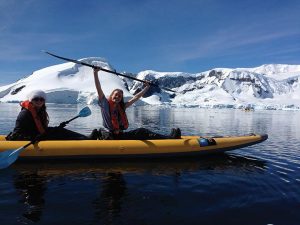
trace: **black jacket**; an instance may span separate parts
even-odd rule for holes
[[[31,113],[28,109],[22,108],[22,109],[17,118],[13,132],[8,136],[11,136],[6,139],[13,140],[31,140],[37,136],[38,134],[39,136],[39,132],[35,124],[33,117]]]

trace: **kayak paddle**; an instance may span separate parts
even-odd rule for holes
[[[101,67],[90,64],[76,60],[56,55],[47,51],[41,50],[45,53],[54,57],[67,61],[72,62],[78,64],[79,64],[93,68],[98,68],[102,71],[110,73],[124,77],[134,80],[139,81],[144,83],[148,83],[153,86],[155,86],[168,91],[173,92],[177,92],[168,88],[161,87],[158,85],[154,83],[149,82],[144,80],[137,79],[137,78],[126,75],[118,72],[109,70]]]
[[[74,120],[80,117],[86,117],[91,115],[91,111],[89,107],[87,106],[82,109],[81,110],[77,116],[67,121],[60,123],[59,127],[64,127],[69,123]]]
[[[0,153],[0,169],[3,169],[9,166],[16,161],[20,153],[26,149],[29,146],[39,141],[38,139],[36,140],[34,140],[23,146],[17,149],[6,150],[6,151]],[[89,107],[86,106],[80,111],[78,115],[71,119],[67,121],[61,123],[58,127],[63,127],[67,125],[70,122],[80,117],[86,117],[90,115],[91,115],[91,111]]]

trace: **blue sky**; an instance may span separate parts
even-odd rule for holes
[[[0,84],[8,84],[30,74],[36,70],[63,62],[41,53],[42,49],[67,57],[76,59],[92,56],[105,57],[119,72],[126,71],[136,73],[140,71],[150,69],[158,71],[178,71],[195,73],[218,67],[254,67],[269,63],[300,64],[300,1],[296,0],[190,0],[74,0],[0,0]]]

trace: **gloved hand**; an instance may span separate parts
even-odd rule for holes
[[[40,134],[36,136],[31,138],[31,142],[34,143],[38,142],[38,141],[42,140],[42,134]]]
[[[64,122],[60,123],[61,124],[57,127],[62,128],[64,127],[68,124],[66,122]]]

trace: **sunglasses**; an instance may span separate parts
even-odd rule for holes
[[[45,99],[41,97],[39,98],[40,97],[36,97],[31,100],[33,101],[37,101],[35,102],[40,101],[45,101]]]

